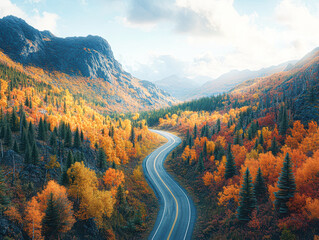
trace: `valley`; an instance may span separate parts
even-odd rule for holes
[[[298,61],[294,60],[256,70],[231,70],[214,79],[200,73],[187,76],[172,74],[157,81],[140,80],[125,70],[115,57],[108,41],[99,36],[73,37],[58,37],[49,31],[36,29],[20,18],[11,15],[0,18],[0,239],[38,240],[137,239],[233,239],[318,240],[319,233],[319,48],[315,48]],[[140,38],[139,47],[144,46]]]

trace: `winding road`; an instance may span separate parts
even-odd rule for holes
[[[157,239],[160,240],[177,240],[181,239],[182,240],[191,239],[195,221],[196,219],[196,210],[193,202],[186,192],[165,170],[163,164],[168,154],[181,143],[181,138],[167,132],[155,130],[150,130],[161,135],[169,141],[155,150],[143,161],[143,170],[148,181],[155,192],[160,203],[160,207],[154,227],[148,239],[153,240]]]

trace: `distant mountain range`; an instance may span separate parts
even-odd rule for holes
[[[214,79],[207,77],[207,82],[201,85],[198,79],[184,78],[174,75],[168,77],[161,80],[155,82],[156,85],[168,92],[173,96],[181,100],[186,100],[209,96],[210,96],[230,91],[233,88],[237,85],[247,80],[271,75],[275,73],[287,70],[293,67],[296,61],[290,61],[278,65],[260,69],[255,71],[247,70],[233,70],[227,73],[223,74],[219,78]]]
[[[108,83],[106,89],[92,88],[91,83],[86,86],[105,100],[109,104],[124,108],[121,110],[139,110],[169,106],[175,103],[176,99],[150,82],[138,80],[122,69],[122,67],[114,57],[110,46],[106,40],[97,36],[58,38],[48,31],[39,31],[26,23],[24,20],[13,16],[9,16],[0,19],[0,49],[13,60],[27,66],[34,66],[42,69],[51,74],[58,72],[65,74],[76,80],[78,77],[82,77],[92,79],[99,79]],[[112,94],[107,93],[111,89]]]

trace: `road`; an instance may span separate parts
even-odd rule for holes
[[[182,240],[191,239],[192,234],[196,217],[196,210],[193,202],[186,192],[165,170],[163,164],[168,154],[181,143],[181,139],[175,135],[162,131],[150,130],[161,135],[169,141],[155,150],[143,161],[143,170],[148,181],[155,192],[160,204],[160,209],[158,213],[155,225],[148,239],[153,240],[157,239],[160,240],[177,240],[181,239]]]

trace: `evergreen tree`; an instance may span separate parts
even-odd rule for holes
[[[68,153],[67,160],[67,164],[66,162],[67,165],[66,166],[68,170],[74,162],[74,158],[71,149]]]
[[[5,132],[4,141],[6,145],[10,148],[11,148],[13,141],[11,129],[9,125],[7,124],[6,130]]]
[[[30,145],[28,143],[26,144],[25,153],[25,162],[26,164],[30,164],[32,162],[31,153]]]
[[[287,202],[288,202],[290,198],[294,197],[295,189],[296,191],[296,186],[294,176],[292,171],[291,162],[290,158],[288,153],[287,152],[284,162],[279,179],[277,185],[279,189],[279,191],[275,192],[275,199],[276,197],[275,204],[277,211],[282,214],[287,214],[288,212]]]
[[[194,137],[192,138],[196,139],[197,137],[197,126],[195,123],[193,131],[193,135]]]
[[[81,144],[81,141],[79,132],[78,128],[77,128],[74,135],[74,142],[73,146],[76,148],[80,148]]]
[[[27,135],[26,130],[23,126],[22,131],[22,132],[20,144],[20,149],[23,153],[25,151],[27,142],[28,142],[28,138]]]
[[[270,149],[269,149],[275,157],[275,154],[276,156],[279,151],[279,147],[278,142],[277,143],[275,136],[272,140]]]
[[[98,155],[98,166],[100,169],[104,169],[106,166],[106,156],[105,151],[101,148],[99,148]]]
[[[264,179],[262,173],[260,166],[259,168],[255,179],[254,188],[255,194],[258,201],[264,201],[266,200],[267,192],[267,187],[266,187]]]
[[[130,139],[129,140],[133,143],[133,147],[135,147],[135,133],[133,125],[131,128],[131,132]]]
[[[50,138],[49,143],[51,147],[56,147],[57,143],[56,135],[54,131],[53,131],[50,136]]]
[[[42,118],[40,118],[38,130],[38,139],[44,141],[45,141],[46,136],[45,135],[45,129]]]
[[[35,137],[33,125],[30,121],[29,125],[28,132],[27,136],[28,135],[29,144],[31,144],[31,146],[34,142]]]
[[[0,212],[1,214],[6,207],[7,207],[10,202],[9,198],[7,194],[7,186],[5,182],[5,180],[1,166],[0,167]]]
[[[83,132],[81,129],[80,139],[81,137],[81,142],[85,141],[84,140],[84,137]]]
[[[237,218],[241,221],[246,221],[244,222],[250,221],[252,212],[256,206],[256,200],[252,182],[252,178],[250,174],[248,167],[244,175],[242,186],[240,190],[239,196],[240,196],[239,206],[237,210]]]
[[[67,147],[71,147],[72,145],[72,133],[69,125],[68,127],[67,125],[66,129],[65,142],[65,146]]]
[[[221,123],[220,119],[218,119],[216,125],[216,129],[217,133],[219,133],[221,129]]]
[[[202,152],[199,157],[199,159],[197,165],[197,170],[200,174],[201,173],[203,172],[205,168],[204,167],[203,156]]]
[[[53,197],[53,193],[51,193],[49,198],[48,200],[47,207],[45,211],[45,215],[42,221],[42,232],[45,239],[58,239],[58,230],[60,219],[59,215],[60,215],[58,207],[56,201]]]
[[[231,144],[229,144],[228,147],[227,158],[225,170],[225,178],[228,179],[233,177],[236,173],[236,167],[235,163],[234,158],[231,151]]]
[[[32,151],[32,162],[35,166],[38,162],[39,160],[39,154],[38,149],[35,142],[34,144],[33,142]]]
[[[280,119],[279,127],[279,131],[281,135],[285,135],[287,130],[288,130],[289,123],[287,109],[285,105],[284,104],[281,108],[279,115],[279,121]]]

